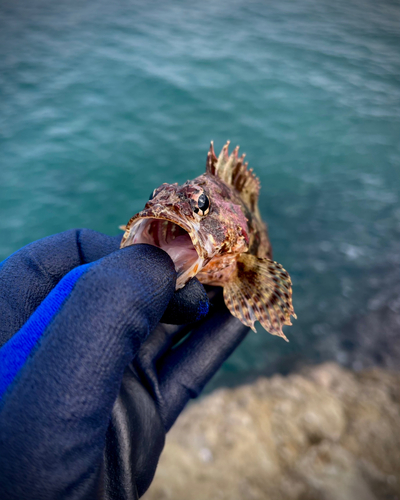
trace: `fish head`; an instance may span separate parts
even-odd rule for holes
[[[165,183],[155,189],[142,211],[137,214],[128,222],[121,244],[121,248],[134,244],[145,243],[157,246],[167,252],[173,261],[177,272],[177,289],[183,287],[189,279],[195,276],[217,255],[241,253],[247,251],[249,242],[247,221],[240,204],[231,188],[216,178],[205,174],[192,181],[188,181],[182,185]]]

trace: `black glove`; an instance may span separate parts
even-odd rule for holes
[[[156,326],[162,317],[164,321],[183,323],[200,319],[207,313],[209,304],[203,288],[196,279],[174,294],[176,275],[172,261],[164,251],[150,245],[137,245],[119,250],[119,238],[112,238],[87,230],[62,233],[31,244],[14,254],[0,265],[0,423],[0,499],[133,499],[143,494],[151,482],[164,442],[165,434],[191,397],[196,397],[207,382],[247,333],[247,329],[226,310],[222,303],[212,308],[206,319],[192,327]],[[191,330],[191,334],[179,344],[174,345]]]

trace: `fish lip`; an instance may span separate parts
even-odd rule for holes
[[[175,223],[187,232],[191,239],[193,245],[199,256],[206,259],[206,252],[201,246],[197,238],[195,229],[181,217],[180,218],[177,214],[162,207],[163,213],[160,213],[158,210],[150,209],[143,210],[137,214],[128,222],[124,236],[121,243],[121,248],[123,247],[129,232],[134,226],[138,222],[143,219],[149,219],[166,220]],[[154,207],[160,206],[159,204]]]
[[[196,230],[191,224],[185,221],[182,217],[160,205],[156,205],[150,209],[143,210],[134,216],[128,223],[126,227],[126,231],[122,239],[120,247],[121,248],[132,245],[132,241],[135,235],[132,231],[138,223],[146,219],[165,220],[174,223],[180,227],[189,235],[192,245],[196,252],[198,257],[195,263],[187,270],[177,275],[176,289],[182,288],[190,278],[199,273],[206,263],[207,254],[204,248],[201,247],[199,238],[197,237]],[[196,265],[197,264],[196,272],[191,272]]]

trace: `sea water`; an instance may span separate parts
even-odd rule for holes
[[[400,194],[400,3],[389,0],[369,0],[191,1],[41,1],[3,0],[0,5],[0,260],[27,243],[70,228],[88,227],[111,235],[144,205],[153,189],[164,182],[181,183],[203,173],[210,140],[214,140],[217,152],[229,138],[234,147],[238,143],[261,181],[260,210],[269,227],[275,258],[290,272],[293,282],[293,302],[299,319],[285,329],[290,344],[259,329],[257,334],[252,333],[226,364],[214,384],[239,382],[260,373],[286,372],[299,364],[338,358],[337,333],[343,324],[368,310],[371,299],[381,285],[380,276],[399,273]]]

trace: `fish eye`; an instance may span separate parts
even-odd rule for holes
[[[197,207],[195,208],[195,212],[202,216],[208,215],[210,206],[209,198],[203,193],[199,196],[197,203]]]

